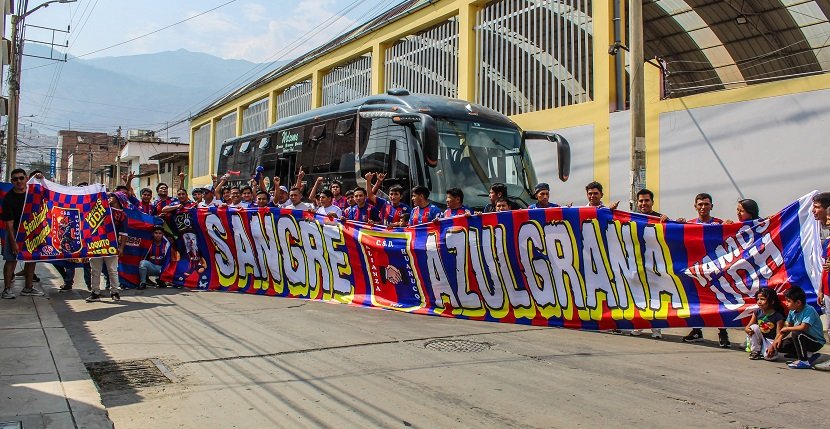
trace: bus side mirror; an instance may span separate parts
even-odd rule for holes
[[[422,148],[426,165],[433,168],[438,164],[439,142],[439,135],[436,122],[430,115],[422,115],[423,137]]]
[[[570,173],[571,155],[569,142],[562,136],[555,133],[530,131],[532,132],[523,132],[523,147],[525,144],[526,140],[544,140],[557,144],[558,170],[559,179],[564,182],[568,180]]]

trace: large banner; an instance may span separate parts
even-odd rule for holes
[[[513,211],[447,219],[415,227],[394,229],[358,223],[333,221],[308,213],[275,209],[198,208],[176,215],[178,253],[164,274],[165,280],[191,287],[320,300],[469,319],[588,329],[667,327],[741,326],[741,319],[754,304],[754,292],[765,286],[782,290],[796,284],[806,290],[809,302],[814,303],[821,271],[818,225],[810,213],[811,194],[767,219],[727,225],[682,224],[626,212],[592,208],[563,208]]]
[[[13,184],[6,182],[0,182],[0,203],[4,200],[6,194],[12,190]],[[0,236],[4,240],[6,240],[6,227],[5,222],[0,221]],[[0,204],[0,214],[2,214],[2,204]]]
[[[127,236],[123,252],[119,257],[119,277],[121,286],[130,288],[139,286],[140,282],[139,277],[139,264],[146,256],[151,247],[153,238],[153,227],[157,224],[161,223],[161,219],[143,213],[137,210],[128,209],[124,211],[126,215],[126,223],[125,228]]]
[[[112,255],[117,254],[116,234],[107,197],[104,186],[100,184],[82,187],[68,187],[43,179],[32,178],[29,182],[21,221],[16,237],[19,249],[18,260],[55,260]]]

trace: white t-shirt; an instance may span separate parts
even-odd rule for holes
[[[302,202],[301,202],[296,205],[294,205],[290,200],[286,202],[286,204],[282,207],[286,209],[297,210],[308,211],[306,210],[312,209],[312,206],[306,203]]]
[[[334,205],[330,205],[329,207],[317,207],[316,212],[317,214],[326,215],[333,214],[338,218],[342,217],[342,210],[338,207]]]

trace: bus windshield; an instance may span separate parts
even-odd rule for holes
[[[489,204],[488,190],[491,184],[498,182],[506,184],[509,196],[521,205],[526,206],[529,202],[529,191],[530,183],[534,178],[528,176],[523,165],[529,162],[522,151],[520,131],[514,128],[502,127],[484,123],[443,118],[436,118],[440,140],[437,166],[427,169],[431,192],[430,198],[435,202],[443,204],[446,198],[446,190],[453,187],[460,188],[464,193],[464,204],[470,207],[481,208]]]

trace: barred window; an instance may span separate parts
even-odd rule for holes
[[[290,87],[277,96],[278,118],[283,118],[305,112],[311,109],[312,85],[311,79],[298,83]]]
[[[371,74],[372,56],[367,54],[340,66],[336,67],[330,71],[323,77],[322,96],[322,104],[325,106],[346,102],[368,96],[371,90]]]
[[[458,20],[456,16],[445,22],[401,39],[386,50],[386,88],[405,88],[414,93],[421,93],[453,97],[457,97],[458,87]]]
[[[243,110],[243,128],[242,130],[243,134],[247,134],[265,129],[268,125],[268,108],[269,106],[268,99],[263,99],[252,104]],[[216,143],[220,143],[218,139]]]
[[[538,0],[524,1],[502,0],[489,3],[477,13],[476,35],[477,39],[477,102],[507,115],[519,114],[590,101],[593,97],[593,21],[591,16],[592,0]]]
[[[236,123],[237,115],[235,111],[222,117],[216,124],[215,149],[214,163],[216,167],[218,167],[219,153],[223,142],[228,139],[236,137]]]
[[[210,135],[211,124],[206,124],[195,130],[194,135],[193,148],[192,171],[193,176],[196,177],[203,176],[209,174],[208,167],[209,163]]]

